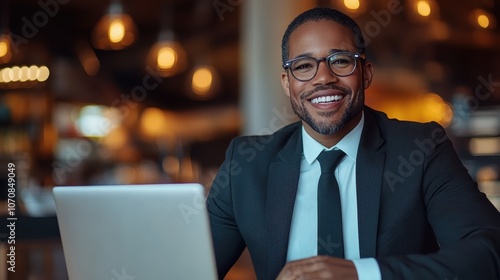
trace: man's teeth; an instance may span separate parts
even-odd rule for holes
[[[326,103],[334,101],[338,101],[342,99],[344,97],[341,95],[335,95],[333,96],[325,96],[317,97],[311,100],[311,101],[313,104],[322,103]]]

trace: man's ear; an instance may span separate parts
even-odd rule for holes
[[[289,81],[287,72],[285,71],[283,71],[281,75],[281,80],[282,86],[286,95],[289,97],[290,97]]]
[[[365,62],[363,68],[363,88],[366,89],[370,86],[372,81],[373,75],[373,65],[369,62]]]

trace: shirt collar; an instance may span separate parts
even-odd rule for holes
[[[360,141],[362,132],[364,125],[364,113],[362,110],[362,115],[361,119],[354,129],[353,129],[336,144],[336,145],[329,149],[324,146],[311,137],[306,131],[302,125],[303,151],[304,157],[309,164],[311,164],[323,150],[327,150],[338,149],[342,150],[344,153],[355,161],[356,161],[358,148]]]

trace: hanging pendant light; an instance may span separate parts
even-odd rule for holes
[[[0,64],[7,63],[11,60],[12,56],[11,38],[8,26],[9,24],[9,10],[8,1],[4,1],[3,5],[0,9],[1,9],[0,16]]]
[[[179,42],[175,40],[175,35],[173,30],[174,16],[174,1],[167,1],[163,8],[160,26],[160,31],[157,42],[151,47],[148,57],[148,64],[152,66],[161,77],[170,77],[180,73],[180,72],[184,71],[187,65],[187,56],[185,50]]]
[[[175,75],[185,70],[187,63],[187,57],[185,52],[181,44],[174,40],[174,33],[170,30],[165,30],[160,33],[158,41],[151,48],[149,55],[149,64],[153,66],[158,74],[162,77],[170,77]]]
[[[93,30],[92,39],[95,48],[107,50],[116,50],[123,49],[133,44],[138,35],[137,29],[130,15],[124,13],[122,4],[120,0],[112,0],[107,13],[100,19]]]
[[[12,52],[11,45],[10,35],[6,33],[0,33],[0,64],[7,63],[11,60],[12,56]]]
[[[412,22],[419,23],[427,23],[440,18],[440,14],[439,5],[435,0],[409,0],[407,5],[411,8],[408,11],[409,18]]]
[[[496,27],[496,20],[495,16],[491,13],[483,9],[475,9],[471,11],[470,16],[470,20],[473,26],[479,29],[495,29]]]
[[[209,65],[198,65],[193,71],[191,82],[191,87],[195,96],[201,99],[205,99],[210,97],[213,93],[216,87],[217,83],[217,74],[216,69]]]

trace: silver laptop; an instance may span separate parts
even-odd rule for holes
[[[70,280],[125,280],[160,279],[217,279],[216,269],[203,187],[198,184],[166,184],[160,185],[92,186],[60,186],[53,189],[59,226],[67,269]]]

